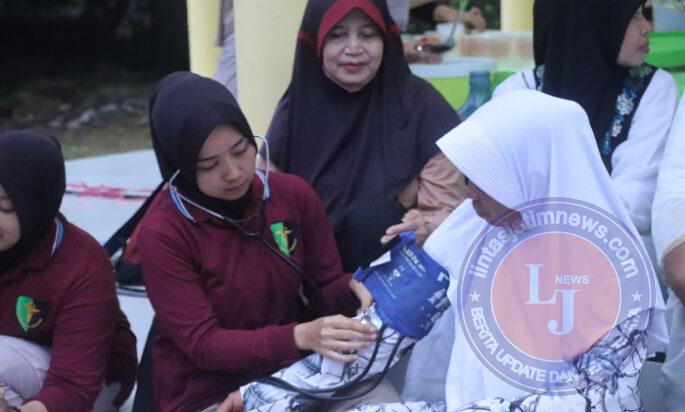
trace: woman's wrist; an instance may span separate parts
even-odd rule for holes
[[[671,247],[665,255],[664,258],[664,271],[668,284],[682,302],[685,302],[685,243],[678,243],[675,247]]]
[[[308,323],[302,323],[296,325],[293,330],[294,340],[296,347],[301,351],[305,351],[310,350],[307,344],[306,334],[307,328]]]

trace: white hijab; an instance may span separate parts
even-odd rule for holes
[[[621,222],[638,242],[640,237],[611,182],[598,153],[593,133],[586,114],[578,104],[529,90],[521,90],[495,99],[483,106],[468,119],[439,140],[437,144],[451,162],[479,188],[510,210],[526,202],[548,198],[568,198],[589,203],[610,213]],[[483,365],[471,348],[464,335],[458,316],[450,318],[454,334],[445,389],[448,410],[453,410],[459,406],[489,397],[517,398],[525,393],[498,378]],[[475,212],[469,199],[460,205],[438,228],[426,242],[425,250],[451,273],[452,281],[448,294],[456,312],[458,280],[467,251],[487,224]],[[668,340],[663,315],[664,304],[660,294],[655,292],[652,306],[657,309],[651,325],[647,346],[650,354],[664,347]],[[440,351],[444,349],[444,336],[453,334],[442,330],[420,342],[416,356],[412,360],[413,365],[428,364],[431,358],[441,359]],[[652,285],[658,285],[652,272]],[[411,371],[407,383],[412,384]]]

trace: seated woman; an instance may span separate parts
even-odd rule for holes
[[[267,135],[271,160],[277,169],[300,176],[312,185],[322,200],[333,226],[345,270],[352,271],[379,246],[379,239],[386,234],[389,238],[404,230],[415,231],[420,242],[463,200],[463,186],[460,175],[438,151],[434,141],[459,123],[458,117],[446,101],[431,85],[411,74],[404,58],[399,30],[389,15],[385,0],[362,1],[350,0],[309,0],[298,37],[292,81],[278,106]],[[265,146],[261,152],[263,162],[267,152]]]
[[[114,282],[113,270],[107,256],[96,240],[69,222],[58,212],[65,189],[65,170],[60,146],[52,136],[30,130],[8,132],[0,135],[0,310],[0,411],[17,410],[24,412],[80,412],[117,410],[129,396],[133,387],[137,365],[136,342],[125,316],[119,308]]]
[[[651,31],[651,0],[630,0],[618,2],[607,0],[588,2],[577,0],[536,0],[534,7],[534,46],[535,68],[514,74],[495,90],[494,97],[523,88],[539,90],[550,95],[574,101],[582,106],[589,118],[601,157],[623,202],[653,259],[655,257],[651,237],[651,211],[659,165],[676,106],[677,88],[673,77],[665,71],[645,63],[645,57],[649,49],[648,35]]]
[[[315,193],[301,178],[281,173],[266,173],[255,169],[256,143],[246,119],[232,95],[219,82],[186,72],[178,72],[165,77],[159,84],[150,102],[151,135],[161,173],[168,186],[154,199],[140,225],[139,248],[147,292],[155,312],[159,335],[153,340],[152,349],[156,409],[162,411],[200,411],[219,403],[242,384],[269,374],[296,361],[310,350],[339,361],[352,361],[356,356],[340,353],[365,347],[375,339],[375,328],[337,314],[353,315],[361,302],[368,304],[368,292],[342,271],[329,222]],[[361,297],[358,301],[350,287]]]
[[[666,360],[663,367],[663,379],[661,386],[663,391],[665,410],[677,411],[685,406],[685,377],[684,373],[685,359],[685,274],[685,227],[683,217],[685,213],[685,98],[683,98],[676,113],[659,171],[659,175],[652,213],[652,228],[658,259],[663,269],[669,289],[669,295],[667,301],[667,312],[670,342],[666,354]]]
[[[507,79],[494,92],[496,98],[514,90],[527,89],[539,90],[550,95],[574,101],[584,109],[590,121],[598,151],[617,191],[654,262],[655,258],[651,235],[651,207],[655,189],[658,169],[675,108],[677,89],[672,76],[666,72],[644,63],[649,43],[651,0],[630,0],[624,1],[536,0],[534,7],[534,43],[535,69],[519,72]],[[406,382],[408,388],[425,387],[421,384],[431,380],[438,390],[430,393],[406,393],[407,399],[432,397],[443,392],[444,376],[444,362],[438,362],[431,377],[409,373]],[[425,351],[437,359],[443,359],[448,355],[438,356],[432,342],[438,335],[419,343],[413,353]],[[448,341],[452,339],[448,328],[440,339]]]
[[[467,199],[427,240],[424,250],[451,274],[448,296],[455,314],[449,327],[454,331],[443,402],[416,402],[359,408],[365,411],[513,411],[642,410],[637,380],[646,356],[662,349],[667,341],[663,311],[664,307],[655,274],[635,228],[597,153],[593,132],[584,111],[576,103],[525,90],[507,94],[484,105],[465,122],[437,142],[440,148],[467,178]],[[628,248],[636,270],[624,277],[626,266],[608,257],[618,240]],[[412,357],[417,377],[435,365],[432,354]],[[580,282],[566,283],[566,274],[579,275]]]
[[[357,315],[357,319],[378,329],[379,336],[375,344],[357,351],[357,359],[351,363],[344,363],[324,358],[316,353],[268,377],[241,387],[240,398],[227,399],[227,404],[233,404],[234,408],[257,412],[280,410],[296,411],[317,409],[326,411],[325,406],[337,401],[333,410],[346,410],[370,401],[363,397],[381,383],[388,371],[415,342],[427,334],[435,322],[450,305],[446,295],[450,280],[447,272],[416,245],[413,233],[402,233],[399,239],[378,259],[367,267],[358,269],[353,277],[364,283],[375,300],[374,304]],[[370,381],[361,384],[357,382]]]

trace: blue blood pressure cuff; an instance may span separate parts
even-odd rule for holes
[[[354,279],[363,283],[374,298],[378,315],[384,323],[396,330],[401,334],[418,340],[426,336],[435,323],[449,306],[447,291],[449,284],[449,276],[447,271],[430,257],[425,251],[416,245],[414,232],[405,232],[400,235],[399,240],[384,254],[368,266],[359,269],[353,274]]]

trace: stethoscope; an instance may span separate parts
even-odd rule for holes
[[[240,219],[232,219],[203,206],[184,195],[180,192],[174,182],[180,173],[180,169],[173,174],[168,183],[170,196],[179,211],[190,221],[195,222],[195,220],[185,206],[186,203],[237,229],[245,236],[256,239],[263,245],[299,274],[302,279],[311,287],[314,292],[320,295],[320,287],[304,270],[291,259],[278,250],[262,236],[266,222],[266,202],[270,197],[270,190],[268,185],[269,165],[269,150],[268,143],[264,137],[256,135],[254,137],[259,139],[264,143],[266,158],[266,166],[265,171],[255,170],[264,187],[262,198],[258,207],[251,215]],[[367,375],[375,360],[381,344],[387,325],[382,325],[373,352],[365,369],[353,380],[337,387],[315,390],[304,390],[278,378],[268,377],[258,381],[288,390],[294,391],[308,398],[323,401],[339,401],[353,399],[366,395],[378,386],[387,372],[397,352],[404,337],[400,337],[392,349],[390,356],[385,366],[375,382],[369,387],[357,393],[344,396],[326,395],[326,393],[335,392],[348,388],[362,380]],[[258,216],[260,220],[256,230],[248,230],[242,225]],[[306,296],[302,287],[300,287],[299,295],[305,306],[310,307],[310,301]],[[369,323],[368,315],[362,322]]]
[[[194,201],[180,192],[174,182],[180,173],[180,168],[172,176],[169,180],[168,184],[170,196],[176,207],[184,217],[193,222],[196,222],[194,218],[186,208],[185,203],[189,204],[200,210],[221,221],[228,224],[237,229],[243,234],[249,237],[261,237],[265,224],[265,205],[270,196],[268,184],[268,169],[265,173],[255,169],[255,172],[263,183],[264,191],[258,207],[249,216],[239,219],[233,219],[216,212]],[[258,216],[260,220],[256,230],[249,230],[244,227],[243,224],[252,220]]]
[[[371,385],[357,392],[346,395],[335,395],[340,391],[348,389],[360,382],[367,376],[375,361],[384,338],[388,326],[384,324],[379,328],[378,335],[374,348],[366,366],[362,372],[354,378],[348,382],[334,387],[314,389],[309,390],[298,387],[280,378],[271,376],[257,380],[263,384],[267,384],[284,390],[294,392],[305,398],[315,401],[336,402],[356,399],[366,395],[378,387],[386,375],[405,337],[401,335],[393,346],[389,356],[381,372],[373,378],[375,378]],[[360,322],[365,324],[369,324],[370,315],[364,314]],[[395,330],[393,333],[398,334]]]
[[[182,215],[192,222],[196,222],[194,218],[186,208],[185,203],[186,203],[235,228],[245,236],[256,239],[270,251],[277,256],[297,273],[308,285],[314,293],[320,294],[320,288],[313,278],[306,274],[300,266],[266,240],[263,235],[266,224],[266,203],[270,196],[270,190],[268,182],[268,178],[270,170],[269,161],[270,157],[268,144],[265,138],[256,134],[254,137],[259,139],[264,143],[266,158],[266,167],[264,172],[257,170],[255,172],[262,182],[264,187],[262,197],[259,205],[249,216],[239,219],[232,219],[206,207],[194,201],[180,192],[174,182],[180,173],[180,169],[175,172],[169,180],[168,184],[170,196],[173,202]],[[249,230],[243,225],[256,218],[260,218],[256,230]],[[303,288],[300,288],[299,293],[301,299],[307,308],[311,303],[304,293]]]
[[[265,223],[265,203],[270,197],[270,190],[268,182],[268,178],[270,171],[269,161],[270,157],[268,143],[264,137],[257,135],[252,136],[261,140],[265,148],[266,156],[266,166],[265,171],[255,170],[255,172],[263,183],[263,191],[262,198],[258,207],[250,216],[239,219],[232,219],[203,206],[182,194],[174,184],[175,179],[180,175],[180,168],[173,174],[168,183],[170,195],[174,203],[180,212],[190,221],[195,222],[195,220],[185,207],[184,202],[189,204],[203,211],[213,217],[234,227],[248,237],[261,237]],[[243,225],[259,215],[260,221],[257,230],[253,231],[247,230]]]

